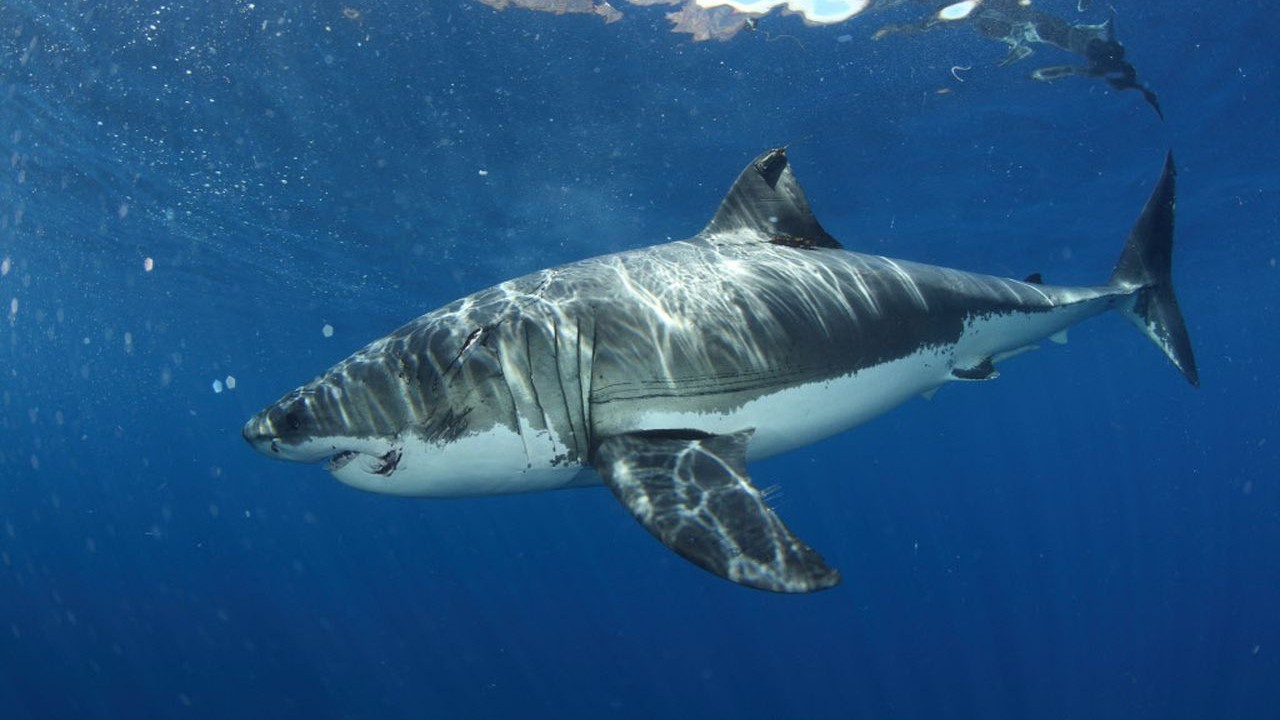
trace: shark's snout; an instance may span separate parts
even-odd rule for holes
[[[264,411],[249,419],[242,428],[242,436],[253,448],[267,455],[278,454],[279,450],[276,440],[278,434],[274,424],[268,413]]]
[[[242,428],[242,435],[252,447],[263,454],[281,459],[305,462],[314,462],[334,453],[329,447],[319,448],[314,441],[317,420],[306,395],[296,392],[264,409],[248,420]]]
[[[366,454],[379,459],[388,453],[395,433],[389,428],[377,426],[390,424],[372,412],[360,414],[348,406],[351,397],[368,400],[367,394],[351,392],[351,388],[336,388],[330,383],[314,382],[290,392],[249,419],[242,428],[242,435],[255,450],[270,457],[287,461],[306,463],[337,460],[331,469],[340,469],[355,454]],[[376,410],[380,405],[370,405]]]

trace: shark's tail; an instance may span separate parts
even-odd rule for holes
[[[1130,293],[1117,308],[1159,347],[1194,387],[1199,385],[1197,369],[1190,341],[1172,284],[1171,271],[1175,202],[1175,167],[1171,151],[1167,156],[1161,177],[1131,232],[1110,279],[1110,286]]]

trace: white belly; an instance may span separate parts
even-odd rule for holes
[[[756,398],[727,413],[672,412],[655,409],[643,412],[636,418],[638,430],[693,429],[715,434],[726,434],[753,427],[756,431],[748,445],[748,460],[764,458],[815,442],[867,421],[916,396],[938,387],[950,378],[952,352],[948,349],[924,351],[847,375],[785,389]]]
[[[471,434],[443,444],[425,442],[413,435],[403,437],[395,445],[401,453],[396,468],[385,475],[373,471],[381,463],[373,456],[360,456],[333,472],[334,477],[344,483],[366,491],[403,496],[448,497],[518,493],[556,489],[573,484],[585,467],[562,462],[568,449],[548,432],[537,433],[531,432],[526,436],[500,425],[483,432]]]

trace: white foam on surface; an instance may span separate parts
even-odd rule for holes
[[[788,11],[802,15],[809,22],[820,24],[832,24],[842,22],[866,10],[870,4],[870,0],[695,0],[698,6],[709,9],[717,7],[728,6],[741,13],[750,14],[765,14],[778,7],[784,6]]]

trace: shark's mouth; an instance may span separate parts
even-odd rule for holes
[[[326,468],[329,472],[335,472],[340,470],[361,454],[353,451],[343,451],[329,458]]]
[[[350,450],[342,451],[332,456],[327,463],[327,470],[332,473],[336,473],[358,458],[363,457],[368,459],[368,463],[364,469],[371,474],[390,476],[398,467],[402,454],[401,449],[393,448],[381,456],[374,456]]]

